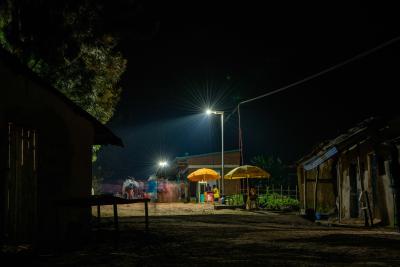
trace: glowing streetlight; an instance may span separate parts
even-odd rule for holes
[[[162,174],[162,170],[164,170],[164,176],[165,178],[166,174],[167,169],[166,171],[167,168],[165,167],[168,167],[168,162],[164,160],[160,161],[159,160],[158,166],[159,164],[159,169],[157,171],[157,175],[159,172],[159,176],[160,174],[162,178],[163,172]]]
[[[165,161],[160,161],[159,163],[159,167],[164,168],[162,167],[167,167],[168,165],[169,164]]]
[[[224,112],[222,111],[216,111],[209,109],[207,109],[206,112],[207,115],[215,114],[217,115],[221,115],[221,196],[224,196],[224,125]]]

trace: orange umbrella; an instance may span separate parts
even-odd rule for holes
[[[187,179],[193,182],[203,181],[214,180],[220,179],[220,175],[215,171],[211,169],[203,168],[202,168],[195,171],[188,175]]]

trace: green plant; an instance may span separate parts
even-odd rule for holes
[[[273,210],[282,210],[286,209],[293,210],[298,210],[299,208],[299,201],[295,199],[285,196],[282,197],[278,194],[275,193],[271,194],[267,194],[259,196],[259,206],[266,209]]]
[[[228,205],[239,206],[244,204],[243,197],[243,195],[241,194],[234,194],[236,195],[231,195],[226,197],[226,202]]]

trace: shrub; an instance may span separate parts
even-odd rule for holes
[[[282,197],[278,194],[275,193],[271,194],[267,194],[259,196],[259,206],[266,209],[273,210],[299,210],[299,201],[295,199],[285,196]]]
[[[234,194],[236,195],[231,195],[226,197],[226,204],[235,206],[239,206],[244,204],[243,197],[243,195],[241,194]]]

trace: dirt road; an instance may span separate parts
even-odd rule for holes
[[[118,245],[114,242],[112,226],[110,217],[103,219],[103,229],[92,233],[92,241],[79,249],[67,252],[40,256],[36,261],[44,266],[62,265],[69,266],[350,266],[400,266],[400,235],[386,229],[370,229],[321,226],[303,219],[295,214],[281,214],[259,211],[252,212],[236,210],[214,210],[212,205],[205,205],[176,203],[177,204],[159,204],[155,207],[150,206],[150,233],[146,234],[144,229],[143,206],[138,204],[120,207],[121,229]],[[102,210],[102,216],[112,216],[112,208],[106,208]]]

